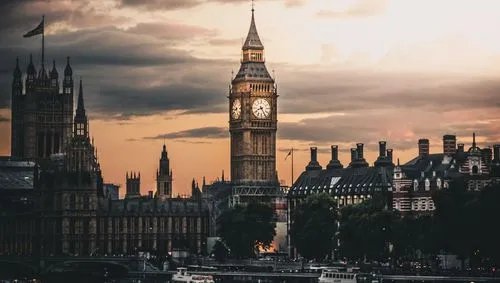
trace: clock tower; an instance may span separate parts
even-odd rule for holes
[[[255,23],[253,6],[249,32],[242,47],[241,67],[232,80],[229,92],[229,127],[231,142],[231,182],[233,186],[248,187],[274,188],[279,187],[276,171],[276,142],[277,120],[277,90],[274,79],[270,75],[265,64],[264,47],[259,37]]]

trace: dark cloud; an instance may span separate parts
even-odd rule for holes
[[[6,117],[0,115],[0,123],[3,123],[10,122],[10,118]]]
[[[439,142],[444,134],[456,134],[458,141],[469,140],[473,132],[491,144],[500,141],[500,119],[497,112],[489,112],[490,117],[497,117],[496,119],[477,121],[473,120],[469,121],[465,118],[457,122],[455,117],[460,117],[460,113],[454,113],[455,119],[449,119],[442,113],[420,112],[416,110],[401,111],[398,115],[398,110],[370,111],[361,112],[354,114],[305,119],[297,123],[280,123],[278,129],[278,135],[280,139],[291,140],[302,142],[309,142],[313,145],[327,147],[332,144],[340,144],[342,149],[347,150],[358,142],[364,143],[366,148],[377,150],[378,146],[378,141],[383,140],[387,141],[389,147],[401,150],[415,148],[419,138],[427,138]]]
[[[131,33],[143,35],[153,35],[158,38],[173,40],[183,40],[192,39],[195,37],[212,37],[216,35],[216,31],[203,28],[203,27],[188,25],[169,23],[155,22],[157,23],[140,23],[133,27],[126,30]]]
[[[279,81],[281,98],[279,106],[280,112],[285,113],[345,112],[376,109],[407,108],[438,112],[467,108],[500,107],[500,103],[497,96],[500,91],[500,77],[488,79],[477,77],[463,77],[432,74],[377,73],[344,71],[303,72],[295,70],[279,76]]]
[[[163,134],[158,135],[153,137],[144,137],[144,139],[181,139],[182,141],[186,141],[182,139],[191,138],[198,138],[217,139],[226,138],[229,136],[227,128],[219,127],[205,127],[201,128],[197,128],[181,131]]]
[[[157,9],[166,10],[173,10],[191,8],[199,5],[207,1],[204,0],[167,0],[169,1],[161,0],[121,0],[121,7],[133,7],[140,8],[148,10],[159,10]]]
[[[384,11],[387,6],[387,0],[359,0],[344,11],[331,11],[323,10],[319,11],[316,15],[323,18],[332,18],[336,19],[345,18],[360,18],[374,16],[380,14]]]

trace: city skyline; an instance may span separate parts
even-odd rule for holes
[[[361,1],[340,1],[328,5],[321,1],[256,1],[256,24],[265,48],[268,69],[276,71],[280,98],[278,113],[277,169],[280,178],[290,183],[290,164],[284,158],[291,147],[295,147],[295,178],[309,161],[309,146],[319,146],[319,162],[324,167],[330,158],[329,144],[339,144],[344,165],[350,160],[348,150],[358,142],[365,142],[367,159],[372,164],[378,153],[377,141],[386,139],[389,148],[394,148],[394,157],[405,161],[417,154],[417,138],[430,138],[432,152],[442,152],[442,134],[456,134],[459,142],[470,144],[473,131],[477,132],[479,145],[490,145],[500,140],[498,92],[499,86],[500,41],[493,30],[500,24],[495,2],[485,1],[489,6],[474,5],[472,1],[457,3],[442,1],[438,4],[425,1]],[[36,68],[40,67],[40,42],[38,38],[23,39],[21,35],[38,25],[42,12],[46,19],[46,66],[54,57],[59,71],[63,68],[66,56],[71,56],[75,79],[83,77],[87,112],[90,119],[90,131],[96,142],[105,181],[124,185],[126,171],[141,171],[143,192],[156,189],[154,179],[162,144],[166,142],[174,177],[174,193],[189,193],[192,177],[201,182],[203,175],[209,181],[221,175],[223,169],[229,177],[229,147],[227,94],[232,70],[238,71],[242,39],[246,36],[250,22],[250,1],[214,1],[147,1],[141,2],[117,1],[76,3],[66,2],[6,2],[10,17],[1,20],[0,37],[7,45],[2,47],[0,78],[0,134],[0,155],[10,155],[10,88],[16,55],[20,58],[21,70],[25,73],[29,53],[33,52]],[[215,17],[216,13],[227,15],[224,22]],[[475,21],[462,21],[467,15]],[[416,20],[425,18],[425,25]]]

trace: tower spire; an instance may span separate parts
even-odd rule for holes
[[[265,48],[264,47],[262,43],[258,34],[255,22],[254,11],[255,11],[254,6],[254,1],[252,0],[252,10],[251,8],[252,13],[251,22],[248,34],[242,48],[242,50],[255,49],[259,50],[263,50]]]

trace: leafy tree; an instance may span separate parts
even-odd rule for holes
[[[213,248],[212,253],[214,254],[215,258],[218,262],[225,262],[225,261],[229,255],[229,251],[222,241],[218,240],[215,244]]]
[[[340,231],[340,249],[343,256],[355,260],[371,260],[384,261],[388,259],[389,255],[389,243],[393,241],[394,236],[393,229],[399,218],[399,214],[394,211],[385,209],[385,199],[381,196],[373,196],[375,197],[356,205],[346,206],[341,210]]]
[[[270,248],[273,239],[276,234],[276,216],[272,207],[268,204],[257,202],[251,202],[244,206],[237,206],[224,212],[218,220],[220,235],[228,246],[234,256],[241,258],[250,257],[255,257],[259,247],[266,249]]]
[[[336,245],[334,237],[337,230],[337,211],[335,201],[327,194],[315,194],[308,197],[300,203],[292,216],[291,238],[299,254],[308,259],[322,260],[331,252]]]

